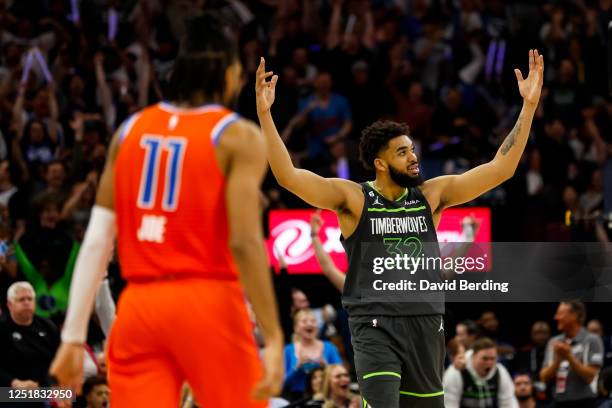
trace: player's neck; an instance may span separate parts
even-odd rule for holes
[[[196,92],[190,99],[186,100],[181,100],[173,101],[172,104],[180,108],[195,108],[206,105],[213,104],[223,105],[221,98],[216,95],[212,97],[207,97],[204,93],[200,92]]]
[[[389,181],[384,181],[381,177],[377,177],[372,183],[372,185],[376,190],[380,194],[387,199],[391,201],[395,201],[396,200],[406,193],[406,188]]]

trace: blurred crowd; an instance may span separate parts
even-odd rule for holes
[[[184,21],[208,8],[219,10],[239,38],[245,85],[234,108],[245,117],[255,119],[254,75],[260,56],[265,56],[269,68],[280,75],[273,115],[295,163],[320,174],[363,181],[371,177],[358,163],[357,145],[361,130],[376,119],[386,118],[409,123],[425,178],[462,172],[491,158],[517,118],[521,103],[512,68],[526,69],[526,50],[537,47],[545,57],[545,85],[529,142],[515,177],[471,204],[492,207],[494,241],[609,241],[612,209],[612,109],[606,64],[607,26],[612,17],[612,0],[505,1],[497,0],[169,0],[0,0],[0,302],[4,309],[3,324],[19,324],[6,309],[8,286],[17,280],[31,283],[31,308],[49,333],[62,324],[72,271],[87,222],[111,135],[130,114],[161,99],[185,26]],[[289,377],[284,397],[295,400],[346,398],[325,406],[349,406],[360,402],[352,395],[350,372],[339,363],[350,363],[350,344],[341,325],[330,324],[335,313],[342,322],[342,310],[308,310],[295,304],[292,312],[284,310],[284,320],[295,319],[289,330],[297,333],[287,354],[288,373],[313,361],[325,361],[325,370],[317,365]],[[268,209],[305,206],[300,200],[283,190],[269,177],[263,187]],[[91,374],[103,374],[102,329],[91,321]],[[513,366],[524,357],[514,345],[515,359],[507,367],[512,374],[526,368]],[[534,369],[522,380],[540,393]],[[115,298],[120,290],[117,269],[110,268]],[[19,374],[16,379],[41,385],[43,380]],[[504,365],[499,339],[488,333]],[[478,323],[467,322],[466,331],[478,332]],[[0,330],[3,342],[11,340],[10,330]],[[543,342],[539,341],[536,361],[541,363]],[[89,389],[102,390],[101,379],[96,379]],[[303,292],[294,290],[292,300],[297,303]],[[485,313],[477,322],[486,330]],[[322,334],[326,342],[311,344]],[[478,350],[490,351],[485,340]],[[9,379],[0,371],[0,381]],[[469,344],[459,341],[467,351]]]

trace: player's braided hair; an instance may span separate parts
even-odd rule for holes
[[[388,141],[398,136],[404,135],[409,136],[409,129],[408,125],[391,121],[376,121],[362,131],[359,148],[360,160],[366,169],[373,170],[374,166],[374,161],[380,152],[387,147]]]
[[[239,59],[236,37],[225,24],[218,13],[208,11],[202,15],[193,19],[190,23],[186,34],[182,41],[178,55],[175,61],[168,85],[167,98],[174,101],[189,101],[197,91],[203,92],[206,99],[211,100],[221,97],[224,93],[225,87],[225,74],[228,67]]]

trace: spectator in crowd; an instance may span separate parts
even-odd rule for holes
[[[532,324],[531,330],[530,343],[522,348],[517,354],[512,364],[514,372],[523,372],[529,374],[530,378],[535,380],[532,385],[535,391],[534,394],[538,402],[548,401],[547,385],[539,380],[539,375],[544,359],[547,343],[550,339],[551,333],[550,327],[548,323],[544,321],[537,321]]]
[[[0,316],[0,348],[2,355],[0,359],[0,384],[5,387],[11,387],[15,389],[36,389],[40,387],[50,386],[48,375],[49,366],[58,347],[60,340],[58,328],[48,319],[35,315],[35,293],[32,285],[27,282],[19,281],[10,286],[7,293],[9,314]]]
[[[306,167],[316,170],[324,169],[331,159],[330,146],[337,142],[344,140],[349,134],[352,129],[352,117],[349,104],[345,97],[332,91],[333,81],[329,72],[320,72],[314,82],[314,94],[302,101],[299,114],[301,125],[307,125],[308,141],[308,163],[303,163]]]
[[[536,408],[536,401],[534,395],[534,389],[532,380],[531,376],[527,373],[519,373],[514,376],[515,395],[518,401],[519,408]]]
[[[608,367],[612,366],[612,336],[606,335],[602,324],[600,320],[596,319],[591,319],[587,324],[587,331],[598,336],[602,339],[604,346],[604,360],[603,367]]]
[[[495,342],[488,338],[484,337],[477,340],[473,346],[473,354],[466,362],[466,366],[463,370],[459,370],[452,366],[447,369],[443,376],[444,394],[444,407],[449,408],[461,408],[474,407],[491,408],[495,407],[504,408],[514,408],[518,406],[514,393],[514,385],[509,373],[504,366],[497,362],[497,350]]]
[[[464,370],[466,363],[466,352],[465,348],[461,342],[455,337],[449,341],[447,345],[447,354],[451,364],[458,370]]]
[[[500,339],[499,326],[499,320],[494,312],[490,311],[486,311],[481,314],[479,323],[482,328],[482,336],[491,338],[496,342],[498,351],[499,358],[503,361],[506,366],[514,357],[515,348],[510,343],[504,340]]]
[[[306,383],[307,375],[315,368],[329,364],[339,364],[342,362],[338,350],[331,342],[323,341],[317,339],[318,331],[315,314],[307,308],[296,313],[294,317],[294,334],[293,342],[285,347],[284,353],[285,365],[285,370],[284,393],[288,395],[293,400],[302,396],[306,389]]]
[[[308,375],[306,382],[306,390],[303,397],[300,399],[291,403],[288,407],[302,408],[309,407],[322,407],[324,402],[323,387],[325,372],[325,366],[315,367]]]
[[[13,175],[13,171],[15,171],[11,169],[11,162],[8,160],[2,160],[0,163],[0,204],[8,207],[9,201],[13,195],[17,192],[18,188],[14,183]]]
[[[39,316],[48,317],[56,316],[66,311],[72,273],[78,252],[79,246],[62,228],[59,222],[61,208],[59,198],[53,194],[45,194],[34,204],[38,214],[37,222],[29,227],[24,235],[16,242],[15,247],[16,258],[21,272],[32,284],[36,290],[38,307],[36,312]]]
[[[87,379],[83,385],[82,393],[86,401],[86,404],[84,408],[103,408],[107,407],[110,399],[110,390],[105,377],[95,376]]]
[[[557,322],[557,327],[562,333],[550,339],[547,346],[545,359],[539,376],[544,383],[551,384],[553,395],[553,407],[577,407],[584,408],[595,407],[596,394],[595,389],[596,378],[603,363],[603,346],[601,338],[587,331],[584,325],[586,317],[586,308],[582,302],[574,300],[560,302],[554,317]]]
[[[350,377],[348,372],[344,366],[340,364],[332,364],[326,367],[323,386],[323,394],[325,401],[322,407],[325,408],[350,408],[359,407],[359,397],[350,392]]]
[[[466,352],[472,349],[474,343],[479,335],[479,329],[477,325],[474,321],[470,320],[464,320],[456,325],[456,337],[459,343],[462,344],[466,351]]]

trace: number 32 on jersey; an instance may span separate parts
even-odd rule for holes
[[[161,209],[165,212],[173,212],[177,210],[180,192],[183,162],[187,145],[187,139],[182,137],[164,137],[160,135],[147,134],[143,136],[139,145],[144,149],[145,153],[141,176],[137,203],[137,207],[141,209],[150,210],[156,207],[158,189],[162,190]],[[162,215],[150,215],[145,214],[142,218],[140,227],[137,233],[139,241],[163,243],[167,218]],[[164,185],[160,186],[159,177],[161,158],[163,153],[167,154],[165,169]]]

